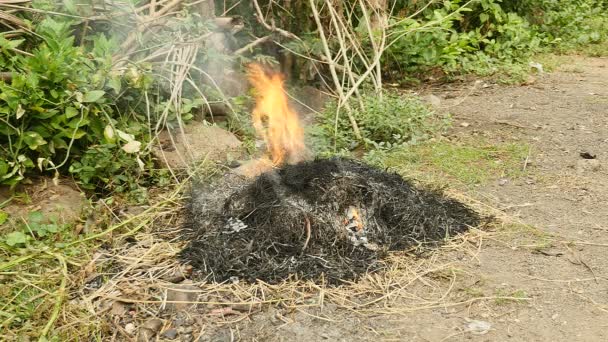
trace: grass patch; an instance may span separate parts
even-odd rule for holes
[[[528,297],[527,293],[522,290],[518,290],[510,292],[500,289],[496,291],[496,295],[495,304],[500,305],[506,305],[506,304],[519,302],[527,299]]]
[[[518,143],[507,143],[493,144],[482,141],[476,141],[454,142],[442,140],[411,146],[389,151],[374,150],[367,154],[365,158],[369,162],[383,167],[392,169],[406,176],[415,178],[424,183],[439,184],[443,185],[457,182],[467,186],[482,184],[489,181],[505,177],[512,178],[519,177],[524,174],[523,165],[529,150],[529,145]]]

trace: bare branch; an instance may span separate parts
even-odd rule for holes
[[[294,39],[300,41],[301,41],[301,38],[290,32],[285,30],[269,24],[266,22],[263,14],[257,0],[253,0],[253,3],[256,9],[256,18],[260,24],[261,24],[267,29],[272,32],[275,32],[287,38]]]
[[[261,44],[267,41],[271,38],[270,36],[266,36],[264,37],[260,37],[239,49],[234,52],[235,55],[240,55],[252,49],[256,46]]]

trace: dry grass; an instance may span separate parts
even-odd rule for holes
[[[365,275],[357,282],[336,287],[293,279],[276,285],[261,282],[216,284],[203,281],[184,281],[190,286],[179,291],[195,293],[186,300],[171,300],[170,292],[178,286],[174,282],[188,277],[188,267],[179,263],[177,256],[186,243],[180,240],[182,204],[188,180],[168,193],[158,195],[155,203],[138,215],[114,219],[114,225],[73,243],[71,247],[86,246],[87,253],[73,257],[61,250],[35,251],[0,264],[1,276],[17,275],[13,285],[28,288],[43,288],[36,297],[30,297],[30,302],[37,303],[40,314],[32,318],[29,324],[6,329],[5,337],[18,339],[26,335],[35,336],[46,328],[51,336],[57,336],[67,341],[87,338],[132,340],[138,333],[125,329],[127,322],[139,327],[152,318],[160,318],[167,329],[174,314],[174,305],[189,304],[187,315],[194,318],[199,328],[208,330],[248,321],[252,314],[274,310],[282,312],[278,319],[289,322],[285,315],[294,312],[328,321],[339,319],[339,313],[361,317],[393,317],[431,309],[484,307],[490,304],[528,302],[532,299],[519,292],[486,294],[469,288],[468,280],[481,278],[474,266],[481,264],[480,255],[485,245],[503,246],[509,249],[523,248],[533,250],[551,244],[593,244],[585,241],[571,242],[527,226],[502,211],[464,193],[449,191],[449,195],[469,205],[482,214],[496,217],[496,223],[482,230],[472,227],[468,232],[450,240],[441,248],[428,251],[426,257],[419,258],[403,253],[394,253],[387,259],[385,271]],[[12,300],[0,309],[4,312],[16,303]],[[24,267],[34,261],[37,267]],[[18,305],[27,305],[27,301],[21,301]]]
[[[510,234],[495,227],[488,231],[472,228],[469,232],[451,240],[438,250],[430,251],[426,258],[416,258],[403,253],[393,253],[386,262],[386,271],[366,275],[357,282],[335,287],[324,284],[291,280],[275,285],[259,281],[253,284],[243,283],[230,283],[218,284],[201,281],[190,282],[187,291],[196,294],[186,301],[168,300],[168,293],[177,286],[168,280],[188,268],[180,264],[176,257],[186,243],[180,240],[180,223],[178,197],[168,196],[174,207],[160,205],[131,222],[147,223],[136,231],[116,236],[113,248],[98,250],[89,262],[70,278],[72,300],[63,307],[55,332],[64,338],[75,339],[90,335],[94,331],[97,336],[118,336],[135,338],[124,331],[124,324],[132,319],[135,325],[140,326],[152,317],[167,318],[173,304],[192,304],[188,314],[205,319],[203,324],[216,327],[238,323],[256,312],[277,308],[289,312],[297,311],[324,320],[332,320],[321,310],[328,305],[361,316],[386,315],[403,315],[422,310],[473,305],[477,303],[500,300],[509,301],[525,301],[530,298],[506,295],[481,296],[465,295],[456,289],[462,280],[472,276],[460,266],[464,262],[479,263],[478,256],[485,241],[502,240]],[[500,212],[462,194],[450,194],[484,213],[497,216]],[[135,312],[134,317],[122,312],[116,313],[112,304],[117,302],[129,307],[129,312]],[[97,274],[105,279],[99,288],[88,288]],[[127,234],[131,242],[124,242]]]

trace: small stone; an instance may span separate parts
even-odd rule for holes
[[[498,184],[501,186],[503,186],[507,184],[508,183],[508,179],[506,178],[501,178],[500,180],[499,178]]]
[[[172,340],[173,340],[177,337],[178,333],[177,330],[172,328],[166,331],[162,334],[162,337]]]
[[[441,100],[438,96],[431,94],[430,94],[423,97],[422,96],[423,101],[434,107],[440,107],[441,105]]]
[[[137,342],[147,342],[152,340],[156,333],[156,332],[146,328],[141,328],[137,337]]]
[[[144,323],[143,328],[149,329],[155,333],[157,333],[161,329],[163,325],[163,321],[159,319],[155,318],[156,319],[151,319],[147,321]]]
[[[128,310],[128,304],[118,301],[114,301],[112,304],[111,311],[109,312],[113,315],[118,316],[123,316]]]
[[[467,331],[473,333],[471,334],[479,335],[483,335],[490,331],[492,325],[490,322],[475,320],[471,320],[466,324],[465,329]]]
[[[187,302],[194,302],[197,300],[200,289],[197,287],[189,284],[189,282],[184,281],[184,283],[176,285],[172,287],[167,290],[167,302],[184,302],[182,303],[168,303],[167,308],[173,308],[177,310],[183,310],[188,308],[191,304]]]
[[[470,126],[470,123],[466,122],[464,122],[460,123],[461,128],[462,127],[466,127],[465,128]]]
[[[134,324],[132,323],[127,323],[124,328],[125,332],[129,334],[129,335],[133,335],[135,332],[136,328]]]

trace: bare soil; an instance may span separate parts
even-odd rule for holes
[[[529,157],[522,163],[527,173],[516,179],[497,179],[488,184],[467,189],[466,196],[504,213],[505,224],[492,232],[473,233],[455,248],[444,248],[431,257],[441,272],[427,273],[402,286],[411,294],[411,300],[386,298],[373,309],[363,312],[332,304],[306,309],[273,308],[246,315],[233,324],[208,325],[201,330],[201,341],[444,341],[608,341],[608,182],[608,58],[575,58],[551,74],[540,75],[525,86],[505,86],[489,84],[464,84],[432,89],[432,93],[441,99],[440,108],[453,114],[456,125],[449,135],[454,139],[481,136],[492,142],[521,142],[531,146]],[[412,261],[402,272],[416,272],[416,262]],[[584,159],[580,153],[588,153],[597,159]]]

